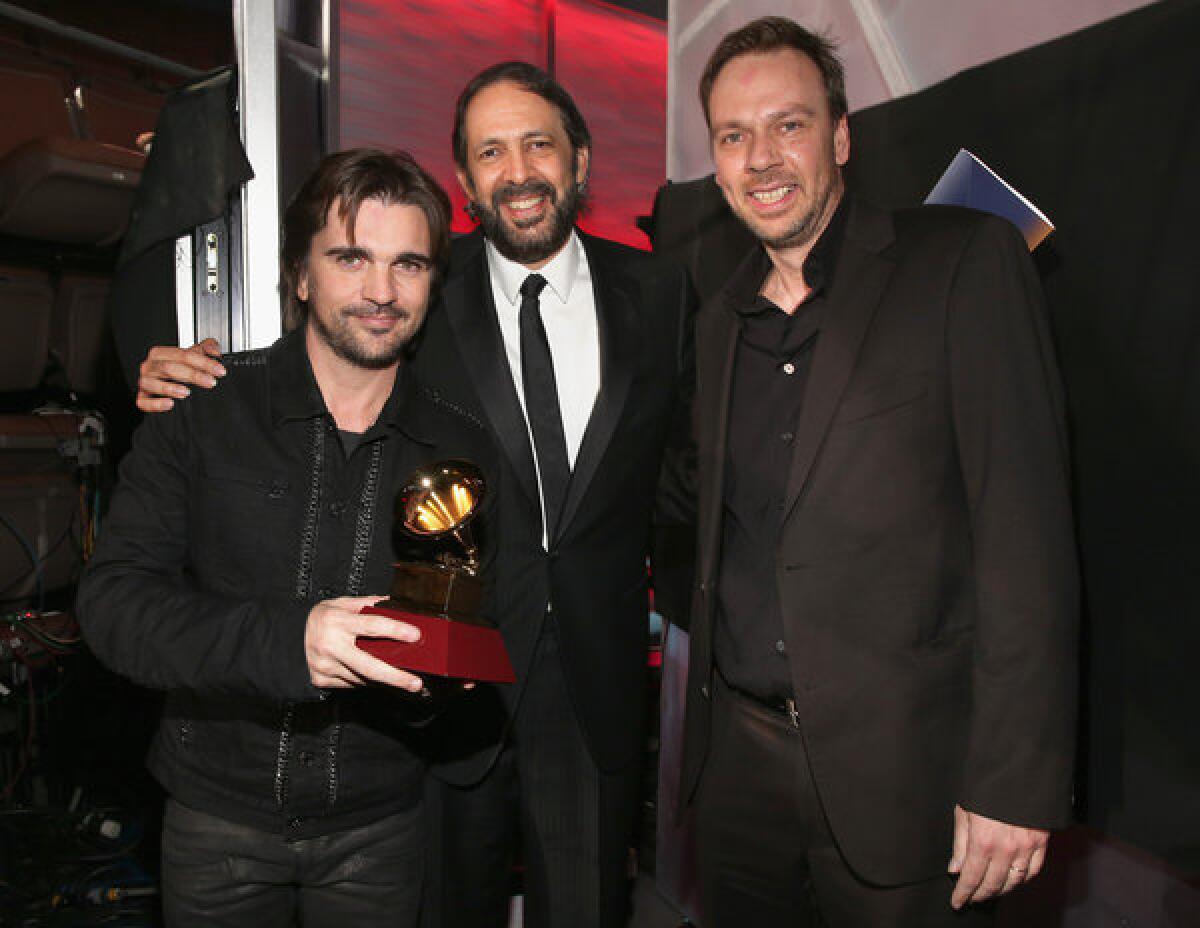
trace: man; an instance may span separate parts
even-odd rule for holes
[[[670,433],[687,430],[678,410],[687,397],[690,368],[690,292],[681,273],[659,269],[648,255],[574,230],[592,157],[588,127],[568,93],[538,67],[508,61],[487,69],[470,81],[457,102],[453,143],[457,174],[482,230],[455,242],[450,278],[425,330],[414,363],[423,378],[487,424],[502,452],[495,611],[519,681],[509,688],[484,688],[441,718],[443,847],[436,870],[450,880],[436,901],[443,925],[470,927],[505,924],[514,836],[519,830],[525,867],[525,925],[579,927],[620,925],[626,913],[627,867],[642,753],[647,621],[646,554],[661,458]],[[153,409],[184,390],[164,378],[211,386],[200,352],[156,348],[144,367],[142,408]]]
[[[698,590],[692,630],[682,789],[694,802],[705,925],[933,926],[988,922],[990,906],[978,904],[1029,879],[1043,866],[1048,830],[1068,821],[1074,733],[1077,597],[1062,404],[1038,283],[1019,234],[1001,220],[969,211],[931,208],[886,212],[849,196],[841,174],[850,150],[842,70],[831,44],[784,18],[758,19],[724,38],[709,61],[700,85],[719,185],[730,207],[761,243],[697,321],[699,487]]]
[[[449,201],[433,179],[406,156],[359,149],[325,158],[297,195],[284,221],[283,273],[289,313],[300,326],[267,349],[227,357],[223,388],[146,421],[127,456],[100,542],[79,592],[78,613],[88,643],[102,661],[144,685],[168,691],[149,764],[169,795],[164,823],[162,890],[167,924],[245,926],[307,924],[415,925],[426,849],[421,804],[424,762],[413,748],[413,726],[425,713],[421,679],[375,659],[355,645],[358,635],[414,642],[419,631],[407,624],[358,612],[391,585],[393,493],[417,467],[452,456],[474,460],[488,475],[495,469],[490,440],[478,425],[414,379],[402,357],[422,323],[436,276],[448,253]]]

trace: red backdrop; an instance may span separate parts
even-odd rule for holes
[[[454,199],[456,232],[472,228],[462,208],[466,202],[455,181],[450,146],[454,102],[463,85],[477,72],[500,60],[524,59],[545,67],[548,58],[547,23],[553,23],[554,73],[576,100],[593,135],[592,207],[580,224],[590,232],[641,247],[649,246],[634,220],[650,212],[654,193],[665,177],[666,23],[593,0],[472,0],[346,0],[341,4],[340,41],[340,126],[342,147],[369,146],[408,150],[444,184]]]

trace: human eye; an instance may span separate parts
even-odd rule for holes
[[[356,270],[362,267],[365,262],[366,258],[365,254],[361,251],[349,250],[336,253],[334,257],[335,262],[338,267],[347,270]]]
[[[478,152],[478,159],[481,161],[487,161],[494,160],[499,154],[499,148],[495,146],[489,146],[482,149]]]
[[[431,264],[427,259],[412,256],[410,257],[404,257],[396,260],[393,266],[396,271],[402,275],[407,276],[415,276],[430,270]]]
[[[722,146],[728,147],[741,143],[744,134],[740,131],[731,130],[719,134],[718,139],[718,143]]]

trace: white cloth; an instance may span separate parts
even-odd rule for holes
[[[572,470],[600,388],[600,360],[598,323],[593,283],[586,253],[578,236],[573,230],[566,246],[543,268],[533,271],[502,256],[489,241],[485,248],[493,298],[509,367],[529,430],[523,387],[519,319],[521,285],[531,273],[539,273],[548,281],[540,296],[540,308],[552,358],[569,463]],[[535,444],[530,430],[530,447]]]

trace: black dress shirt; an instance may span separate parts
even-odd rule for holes
[[[828,289],[844,228],[847,208],[845,197],[804,263],[804,278],[810,289],[804,301],[789,314],[759,293],[772,266],[766,252],[760,248],[742,267],[726,289],[732,310],[738,314],[739,330],[732,385],[728,447],[723,494],[724,514],[714,647],[717,666],[730,686],[771,704],[782,704],[793,692],[775,576],[774,559],[796,429],[801,413],[807,379],[823,316],[830,311]]]

